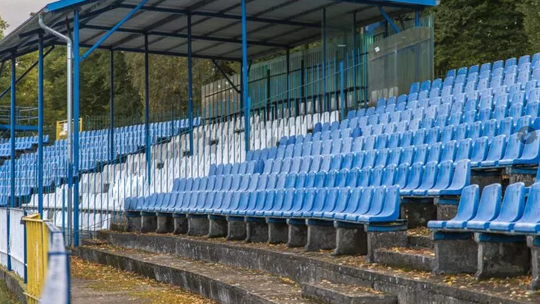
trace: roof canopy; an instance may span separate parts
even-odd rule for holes
[[[211,59],[238,60],[242,58],[241,41],[241,2],[237,0],[150,0],[128,20],[102,44],[100,48],[137,52],[144,52],[144,34],[148,35],[149,53],[178,56],[187,56],[188,13],[192,16],[192,48],[194,57]],[[382,5],[389,16],[421,9],[436,5],[436,0],[247,0],[248,53],[250,58],[256,58],[270,53],[316,40],[321,37],[322,19],[322,12],[325,8],[329,28],[350,29],[352,24],[352,16],[355,12],[358,25],[365,25],[383,19],[378,7]],[[63,34],[68,33],[73,27],[73,7],[80,7],[80,41],[82,47],[90,47],[140,4],[141,0],[63,0],[49,4],[38,13],[43,15],[45,23]],[[38,33],[40,32],[37,13],[8,35],[0,44],[0,62],[8,59],[13,51],[21,55],[37,50]],[[63,42],[50,35],[45,35],[45,45],[63,44]]]

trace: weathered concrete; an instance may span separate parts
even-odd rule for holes
[[[367,232],[367,243],[368,247],[367,260],[370,262],[374,262],[374,255],[376,250],[379,249],[397,247],[407,247],[407,230],[402,231],[386,232]]]
[[[230,243],[217,242],[180,236],[156,235],[142,235],[119,233],[114,233],[102,231],[99,236],[116,246],[155,252],[163,252],[176,254],[186,258],[262,271],[289,278],[297,282],[316,282],[324,280],[328,280],[338,283],[351,284],[370,287],[378,291],[397,295],[400,304],[425,304],[442,303],[463,304],[484,303],[482,304],[501,303],[510,304],[539,302],[540,296],[533,295],[528,302],[511,299],[505,295],[487,294],[472,287],[460,288],[456,286],[449,286],[443,282],[434,282],[428,279],[409,277],[403,274],[382,272],[372,269],[350,266],[312,256],[308,253],[300,253],[284,252],[279,249],[264,248]]]
[[[433,257],[419,254],[403,252],[392,251],[387,249],[379,249],[375,251],[374,258],[375,262],[380,264],[409,269],[415,270],[426,271],[431,272],[432,270],[434,259]]]
[[[449,220],[454,218],[457,212],[457,210],[459,203],[459,197],[455,197],[451,198],[447,197],[449,198],[435,198],[435,205],[437,209],[437,220]]]
[[[273,244],[288,243],[288,238],[289,228],[287,224],[286,220],[274,219],[267,219],[268,229],[268,243]]]
[[[246,224],[243,217],[228,217],[227,219],[228,223],[228,227],[227,240],[245,240],[246,238]]]
[[[522,182],[528,187],[535,183],[536,179],[536,172],[533,174],[521,174],[513,173],[508,176],[509,178],[509,184],[517,183],[518,182]]]
[[[336,248],[336,230],[332,221],[307,220],[307,242],[305,246],[305,251],[331,250]]]
[[[529,247],[531,256],[531,271],[532,277],[530,287],[532,290],[536,290],[540,289],[540,243],[538,239],[534,237],[530,236],[527,239],[527,246]]]
[[[130,232],[140,232],[141,230],[141,216],[139,212],[127,212],[123,215],[125,215],[127,223],[127,231]]]
[[[478,267],[475,276],[476,278],[507,277],[522,275],[528,273],[531,264],[530,253],[525,240],[521,242],[510,242],[484,241],[479,239],[480,234],[475,234],[475,240],[478,245]],[[501,236],[500,238],[504,239],[505,237]]]
[[[334,225],[336,228],[336,247],[334,250],[334,255],[366,255],[368,251],[367,244],[367,235],[364,229],[364,225],[357,225],[340,222],[335,222]]]
[[[429,236],[409,235],[408,236],[408,247],[416,248],[421,247],[434,249],[434,245],[430,237]]]
[[[187,234],[189,226],[188,225],[188,221],[186,216],[182,214],[173,214],[174,228],[173,233],[176,234]]]
[[[171,214],[157,214],[157,226],[156,233],[172,233],[174,230],[174,222],[172,217]]]
[[[478,252],[478,247],[473,239],[472,235],[468,235],[468,238],[457,239],[434,239],[435,258],[433,264],[433,272],[437,274],[448,274],[471,273],[475,272],[478,264],[477,260]]]
[[[157,228],[157,218],[155,213],[153,213],[141,212],[141,225],[140,232],[143,233],[156,232]]]
[[[435,220],[437,217],[437,208],[434,204],[434,199],[432,198],[415,199],[411,198],[403,198],[400,208],[401,208],[401,219],[406,219],[409,228],[425,227],[430,220]]]
[[[304,220],[287,219],[288,229],[288,236],[287,247],[304,247],[307,243],[307,227]]]
[[[0,280],[4,281],[9,291],[16,296],[16,297],[22,304],[26,304],[27,302],[25,294],[26,290],[23,282],[17,276],[14,272],[10,272],[6,269],[0,266]]]
[[[268,226],[264,218],[246,218],[246,242],[261,243],[268,242],[269,236],[268,238],[269,232]]]
[[[228,224],[226,218],[221,216],[211,216],[213,215],[209,216],[209,228],[208,237],[213,238],[225,237],[227,236]]]
[[[496,183],[502,184],[504,190],[509,183],[508,177],[505,173],[503,168],[497,168],[487,169],[483,168],[481,169],[476,169],[471,171],[471,177],[470,184],[477,184],[480,189],[480,193],[482,192],[484,187]]]
[[[188,230],[187,234],[190,236],[204,236],[208,235],[209,231],[209,223],[208,216],[206,215],[187,215],[188,223]]]
[[[392,295],[381,294],[367,288],[363,288],[352,285],[338,284],[327,282],[323,282],[319,283],[301,283],[302,291],[302,295],[307,298],[313,299],[318,302],[332,304],[397,304],[397,297]]]

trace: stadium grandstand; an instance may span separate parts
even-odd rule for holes
[[[53,235],[62,235],[77,256],[176,285],[221,303],[409,303],[532,303],[540,301],[536,294],[513,299],[510,291],[539,289],[540,234],[540,53],[453,69],[437,78],[433,65],[433,18],[423,10],[438,4],[433,0],[283,1],[61,0],[48,5],[0,41],[0,62],[11,64],[10,108],[0,129],[8,134],[0,146],[0,263],[26,280],[32,278],[26,229],[37,217],[44,220]],[[114,79],[114,52],[144,53],[145,73],[144,124],[115,125],[114,92],[111,88],[110,126],[86,131],[80,120],[80,66],[97,49],[111,51],[111,83]],[[149,55],[187,57],[188,81],[187,113],[151,119],[149,69]],[[64,139],[44,132],[44,62],[47,47],[67,48],[67,110]],[[38,99],[35,110],[17,106],[16,58],[38,51]],[[229,266],[243,280],[234,280],[201,268],[152,260],[149,251]],[[474,274],[474,279],[527,277],[527,287],[510,282],[501,290],[490,291],[492,285],[453,287],[445,281],[446,275]],[[211,61],[224,78],[202,86],[200,99],[193,96],[193,58]],[[69,303],[69,294],[59,302],[55,290],[69,288],[69,279],[54,285],[49,277],[44,289],[27,287],[46,303]],[[244,269],[292,279],[299,287],[280,287],[276,278],[265,281]],[[215,61],[238,61],[241,73],[228,76]],[[362,257],[362,268],[354,268],[341,257]],[[67,255],[62,237],[53,247]],[[128,250],[121,254],[123,247],[147,252],[148,258]],[[270,295],[263,284],[273,284],[278,291]],[[114,250],[91,245],[98,241],[113,246]],[[67,277],[64,260],[54,264]],[[249,287],[249,281],[260,282],[259,287]],[[425,231],[421,237],[410,232]],[[413,269],[412,276],[402,269]]]

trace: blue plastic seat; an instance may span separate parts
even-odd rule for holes
[[[470,184],[471,172],[470,162],[467,160],[462,160],[454,163],[454,172],[451,185],[447,189],[440,190],[439,195],[459,195],[464,188]]]
[[[332,155],[324,155],[322,159],[321,165],[319,169],[319,171],[326,171],[326,172],[330,171],[332,160]]]
[[[440,130],[438,127],[434,127],[429,130],[427,137],[426,144],[430,145],[435,143],[439,142]]]
[[[330,155],[332,150],[332,141],[328,140],[329,141],[323,141],[322,144],[322,148],[321,155],[325,156],[326,155]],[[286,152],[286,156],[287,158],[287,154]]]
[[[396,165],[397,167],[400,163],[401,156],[402,150],[401,148],[395,148],[390,151],[390,154],[387,161],[387,166]]]
[[[429,146],[429,151],[426,159],[424,163],[425,164],[432,162],[439,163],[443,151],[443,147],[442,143],[436,143],[436,144]],[[416,159],[414,163],[418,162],[416,161]],[[451,142],[448,143],[452,143],[452,140]],[[455,147],[455,142],[454,145]]]
[[[518,159],[514,161],[514,164],[521,165],[537,165],[540,161],[540,131],[534,131],[534,134],[525,135],[528,136],[521,139],[524,141],[524,147],[521,155]]]
[[[454,136],[454,140],[458,141],[468,138],[468,124],[467,124],[464,123],[457,126],[456,125]]]
[[[309,172],[319,172],[321,165],[323,161],[323,157],[319,155],[318,156],[314,156],[312,159],[310,168]]]
[[[401,139],[401,146],[403,147],[407,147],[411,146],[412,140],[412,139],[414,135],[412,131],[407,131],[403,133]]]
[[[353,157],[353,161],[351,167],[352,168],[359,168],[359,169],[363,167],[364,160],[365,156],[365,153],[363,152],[357,152],[359,153],[355,153]]]
[[[374,150],[375,148],[376,136],[375,136],[372,135],[365,138],[364,143],[363,150],[366,151]]]
[[[442,131],[440,139],[440,142],[445,143],[452,140],[453,139],[454,131],[454,127],[452,126],[446,126]]]
[[[488,226],[490,231],[494,231],[509,232],[513,230],[514,224],[516,221],[520,219],[523,215],[525,204],[525,187],[524,183],[515,183],[508,186],[506,190],[500,210],[499,214],[494,220],[490,221]]]
[[[375,165],[375,161],[377,157],[378,152],[376,150],[372,150],[367,152],[366,153],[363,162],[363,168],[369,167],[373,168]]]
[[[388,165],[384,170],[383,175],[381,181],[381,185],[386,186],[390,186],[394,185],[394,181],[397,173],[397,166],[395,165]]]
[[[516,160],[520,157],[523,151],[524,146],[519,137],[517,133],[511,135],[508,139],[504,155],[500,161],[498,162],[498,166],[510,166],[514,164]]]
[[[483,128],[482,135],[480,136],[487,137],[490,139],[496,136],[497,134],[497,127],[498,123],[497,120],[493,119],[490,120],[483,123]]]
[[[358,184],[357,182],[358,187],[368,187],[371,179],[372,168],[370,167],[364,167],[360,172],[359,179]]]
[[[310,156],[300,157],[301,163],[300,167],[298,171],[299,173],[301,172],[306,173],[310,171],[312,158]]]
[[[400,140],[401,134],[399,133],[392,133],[388,141],[387,146],[389,149],[393,149],[399,147],[400,145]]]
[[[415,148],[414,153],[414,157],[410,163],[411,164],[418,164],[416,163],[424,164],[426,163],[426,159],[428,155],[429,151],[429,146],[427,145],[422,145]],[[402,159],[401,162],[402,164],[404,161],[408,161],[408,159]]]
[[[421,145],[425,143],[426,135],[426,130],[424,129],[422,129],[415,132],[414,137],[412,143],[413,146],[417,146]]]
[[[281,160],[276,160],[273,165],[273,172],[271,173],[289,173],[291,168],[292,162],[292,158],[288,157],[285,158]],[[276,162],[281,162],[281,164],[277,166],[276,167]],[[279,171],[275,171],[277,170],[278,167],[279,169]]]
[[[488,153],[489,143],[489,138],[485,137],[482,137],[475,140],[471,156],[470,158],[471,162],[471,167],[476,167],[480,166],[480,163],[486,159]]]
[[[502,135],[494,137],[490,144],[489,150],[485,160],[480,163],[480,167],[493,167],[497,166],[499,161],[503,156],[505,152],[506,148],[506,136]]]
[[[540,232],[540,183],[535,183],[530,188],[528,196],[523,215],[515,224],[513,228],[515,232],[521,233],[534,234]]]
[[[360,170],[357,168],[355,168],[348,171],[348,173],[345,185],[347,187],[353,188],[357,187],[358,183],[360,180]]]
[[[440,159],[436,162],[442,162],[450,160],[450,161],[454,161],[458,148],[458,143],[455,141],[450,141],[446,143],[445,142]],[[463,140],[459,143],[467,141],[467,139]]]
[[[385,167],[387,163],[388,158],[390,153],[390,149],[380,149],[378,153],[374,165],[374,167],[376,167],[380,166]]]
[[[400,161],[400,165],[405,163],[410,164],[412,164],[416,155],[416,148],[411,146],[403,149]],[[424,151],[420,151],[421,156],[420,154],[419,160],[423,162],[425,162],[426,155],[427,151],[427,146],[422,146],[420,147]]]
[[[498,130],[498,135],[505,135],[506,137],[510,137],[513,132],[514,127],[513,118],[509,117],[506,118],[500,121],[499,127]]]
[[[428,190],[426,194],[429,196],[439,196],[441,190],[447,189],[451,184],[453,176],[454,170],[454,163],[451,161],[446,161],[439,164],[435,185],[432,188]]]
[[[353,142],[352,148],[351,151],[354,152],[359,152],[363,150],[364,137],[356,137]]]
[[[403,196],[407,196],[411,195],[413,190],[417,189],[420,185],[422,180],[423,168],[423,164],[421,163],[416,163],[411,167],[407,178],[407,183],[404,187],[400,189],[400,194]]]
[[[436,180],[438,169],[438,163],[434,162],[430,162],[425,165],[424,170],[422,176],[422,180],[418,188],[412,190],[411,194],[415,196],[425,196],[430,189],[434,187]]]
[[[341,211],[337,211],[332,214],[324,215],[325,217],[329,217],[336,220],[355,220],[356,216],[361,214],[365,214],[368,210],[373,192],[373,186],[368,188],[353,188],[350,193],[346,208]]]
[[[527,116],[523,116],[517,119],[514,129],[513,133],[516,133],[522,131],[526,129],[531,128],[532,122],[532,121],[531,117],[526,115]]]
[[[342,156],[341,164],[341,168],[339,169],[346,169],[350,170],[352,167],[355,155],[354,153],[349,153]]]
[[[506,117],[507,113],[507,109],[506,106],[499,106],[494,109],[492,114],[492,118],[498,120],[496,121],[500,121],[502,120]]]
[[[309,172],[305,177],[304,184],[304,188],[308,189],[310,188],[314,188],[315,186],[316,181],[318,177],[317,175],[318,173],[313,172]],[[278,189],[275,187],[271,188],[269,189]]]
[[[429,221],[427,227],[431,229],[441,229],[449,227],[451,229],[463,229],[468,221],[475,217],[477,213],[479,202],[479,185],[472,185],[464,188],[461,194],[457,212],[455,217],[448,221]]]
[[[345,154],[346,153],[350,153],[352,150],[352,143],[353,139],[351,138],[346,138],[342,140],[341,153]]]
[[[371,173],[371,178],[369,184],[369,186],[379,186],[381,185],[384,171],[384,167],[383,166],[379,166],[374,168]]]
[[[340,170],[341,168],[342,159],[342,155],[338,154],[334,155],[333,154],[330,164],[329,171],[336,170]]]

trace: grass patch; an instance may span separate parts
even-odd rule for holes
[[[20,304],[20,302],[16,297],[7,287],[7,286],[4,281],[0,280],[0,304]]]

